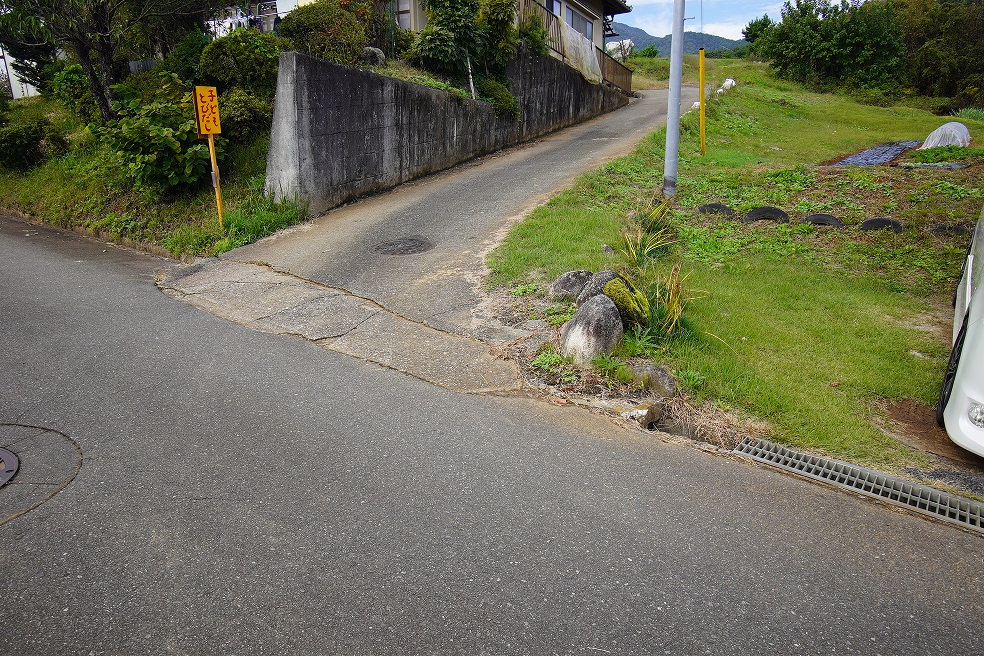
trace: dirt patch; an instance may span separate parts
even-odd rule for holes
[[[945,431],[936,424],[935,411],[932,407],[912,400],[904,400],[885,404],[884,410],[896,429],[893,434],[904,443],[916,449],[927,452],[958,464],[964,469],[984,475],[984,459],[957,446],[949,439]]]

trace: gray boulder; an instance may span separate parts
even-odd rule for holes
[[[965,147],[969,146],[971,140],[969,130],[964,124],[957,122],[948,122],[935,130],[929,135],[920,147],[922,149],[952,145]]]
[[[592,272],[584,270],[576,270],[564,273],[554,282],[550,289],[550,295],[554,300],[563,301],[571,301],[575,300],[593,276]]]
[[[616,278],[621,277],[613,271],[607,270],[593,274],[591,278],[577,297],[576,303],[579,307],[591,298],[604,293],[604,288],[607,283]]]
[[[650,390],[659,397],[667,398],[674,397],[679,391],[679,384],[675,377],[662,367],[653,365],[641,365],[631,367],[635,382],[644,387]]]
[[[366,64],[371,65],[380,66],[385,64],[385,56],[382,50],[374,47],[365,47],[362,52],[362,59]]]
[[[588,365],[596,357],[602,353],[608,353],[623,339],[624,329],[619,312],[613,301],[601,293],[589,299],[579,307],[574,316],[562,326],[560,337],[560,351],[562,355],[572,357],[579,365]]]

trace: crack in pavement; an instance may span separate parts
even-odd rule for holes
[[[518,366],[496,355],[488,345],[474,338],[441,330],[391,311],[377,302],[338,288],[307,280],[292,273],[278,270],[266,263],[246,263],[209,257],[187,265],[178,265],[158,272],[157,285],[168,296],[251,329],[273,334],[298,336],[322,348],[377,364],[449,389],[472,393],[513,391],[521,388],[522,379]],[[253,292],[246,292],[245,286],[253,287]]]

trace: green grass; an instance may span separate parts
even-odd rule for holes
[[[678,249],[655,266],[665,274],[675,263],[682,263],[690,294],[681,338],[662,343],[654,355],[674,368],[696,402],[710,401],[767,422],[775,440],[888,469],[925,465],[926,459],[880,431],[874,423],[875,401],[910,399],[933,405],[948,352],[948,302],[967,244],[967,237],[932,235],[927,228],[941,220],[972,227],[980,211],[984,189],[981,161],[974,150],[963,159],[971,168],[955,171],[890,167],[811,168],[886,141],[921,139],[948,119],[909,107],[869,107],[843,95],[819,94],[774,77],[765,65],[737,60],[707,60],[712,85],[732,76],[740,85],[709,104],[707,156],[700,156],[696,111],[684,117],[678,190],[672,216],[681,241]],[[619,246],[621,230],[662,184],[664,135],[659,130],[632,153],[578,179],[574,186],[531,213],[489,257],[491,287],[506,287],[535,282],[545,289],[557,275],[571,269],[599,270],[619,266],[616,255],[604,252],[603,245]],[[724,202],[740,213],[762,204],[775,205],[790,213],[792,224],[748,224],[696,213],[697,205]],[[872,216],[893,216],[908,226],[903,234],[867,233],[850,228]],[[805,214],[828,211],[846,222],[850,229],[840,232],[799,222]],[[965,117],[972,134],[979,134],[984,124]]]
[[[274,203],[262,195],[269,132],[259,131],[250,141],[230,145],[225,160],[220,167],[227,230],[220,230],[213,188],[207,183],[179,192],[136,191],[123,174],[112,153],[102,146],[75,120],[56,103],[39,98],[12,103],[12,115],[45,116],[65,132],[72,146],[69,153],[26,173],[0,172],[0,209],[19,211],[52,225],[69,228],[80,227],[94,231],[106,238],[139,242],[162,247],[174,255],[213,255],[250,242],[306,218],[304,211],[294,203]]]

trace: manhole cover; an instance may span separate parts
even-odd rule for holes
[[[7,449],[0,448],[0,486],[9,481],[17,471],[19,465],[19,461],[16,455]]]
[[[434,244],[423,238],[418,236],[412,236],[384,242],[377,244],[370,249],[374,252],[385,255],[409,255],[421,253],[434,248]]]

